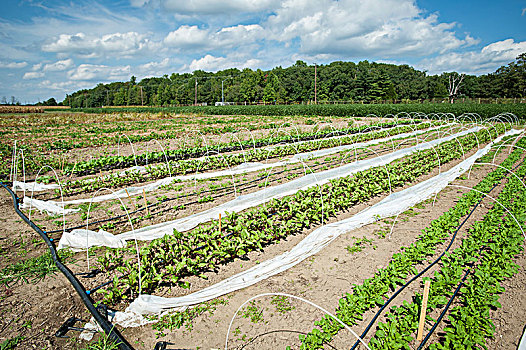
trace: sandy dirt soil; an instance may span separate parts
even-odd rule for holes
[[[391,238],[382,238],[382,232],[390,231],[392,219],[383,220],[341,236],[320,252],[286,271],[257,284],[222,297],[221,302],[193,320],[192,330],[184,328],[164,331],[165,335],[158,338],[151,325],[123,330],[123,334],[136,349],[153,349],[157,341],[164,340],[172,343],[167,349],[211,349],[224,348],[229,324],[234,317],[228,338],[229,348],[246,349],[284,349],[288,344],[294,349],[299,347],[298,335],[312,331],[315,321],[321,319],[324,313],[305,303],[291,298],[262,297],[249,304],[236,316],[236,311],[247,300],[260,294],[281,292],[304,298],[332,312],[343,295],[351,290],[353,284],[358,284],[373,276],[376,270],[387,265],[392,255],[415,240],[423,228],[455,204],[456,200],[465,191],[455,188],[448,188],[441,192],[435,204],[429,201],[401,215],[394,226]],[[70,331],[68,340],[54,337],[54,333],[67,318],[74,316],[88,321],[89,315],[76,293],[63,276],[58,272],[41,280],[0,284],[0,342],[20,336],[19,349],[83,349],[87,344],[78,339],[78,332]],[[523,254],[515,261],[521,266],[518,274],[503,283],[506,290],[499,300],[503,307],[493,311],[491,315],[496,325],[496,336],[488,345],[490,349],[515,349],[526,322],[526,292],[524,285],[526,278],[526,259]],[[2,189],[0,193],[0,270],[43,254],[46,250],[38,235],[17,217],[7,192]],[[191,290],[174,288],[160,291],[159,295],[176,296],[195,291],[224,279],[290,249],[309,234],[315,227],[257,252],[251,252],[246,259],[237,259],[223,266],[216,272],[207,273],[208,279],[190,278]],[[493,204],[485,200],[467,222],[454,243],[452,249],[456,247],[471,224],[482,217]],[[349,333],[342,330],[327,348],[348,349],[356,339]],[[474,186],[493,168],[483,167],[474,170],[470,179],[455,181],[465,186]],[[331,222],[344,219],[383,199],[379,196],[333,218]],[[418,280],[395,300],[395,304],[408,299],[422,287]],[[371,241],[364,244],[361,252],[350,253],[347,248],[363,237]],[[359,334],[377,310],[366,312],[363,322],[352,328]],[[75,271],[84,271],[85,259],[78,255],[70,268]],[[439,170],[424,176],[420,180],[437,174]],[[81,280],[89,286],[97,281]],[[452,162],[441,170],[446,170],[456,162]],[[438,255],[448,242],[438,249]],[[421,271],[423,265],[415,267]]]

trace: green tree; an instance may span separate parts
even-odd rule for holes
[[[114,96],[113,105],[118,106],[122,106],[127,105],[127,96],[126,89],[122,87],[118,91]]]

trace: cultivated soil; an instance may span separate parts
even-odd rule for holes
[[[219,298],[221,302],[194,319],[191,327],[163,331],[165,336],[157,336],[151,325],[120,330],[135,349],[153,349],[159,340],[170,342],[166,349],[223,349],[228,338],[228,348],[245,349],[299,348],[298,336],[309,332],[315,327],[314,322],[321,319],[325,313],[311,305],[293,298],[259,297],[249,303],[236,315],[238,308],[249,299],[265,293],[284,293],[305,299],[331,312],[335,311],[339,299],[346,293],[351,292],[353,284],[361,284],[366,279],[372,277],[378,269],[386,266],[394,253],[399,252],[401,247],[410,245],[427,225],[451,208],[466,190],[449,186],[438,195],[436,201],[429,200],[399,216],[395,223],[391,217],[340,236],[321,251],[286,271],[268,278],[261,282]],[[69,282],[58,272],[44,278],[35,279],[30,273],[27,279],[0,285],[0,343],[20,336],[18,349],[85,349],[89,343],[79,339],[79,332],[68,331],[69,338],[58,338],[53,335],[68,318],[75,317],[88,321],[90,315]],[[499,298],[502,308],[492,310],[491,316],[496,326],[495,338],[488,341],[488,349],[516,349],[526,323],[526,257],[524,253],[515,260],[520,267],[515,277],[501,283],[506,290]],[[0,274],[7,267],[45,254],[46,247],[38,235],[15,214],[11,198],[4,189],[0,191]],[[166,288],[155,294],[173,297],[195,292],[289,250],[320,225],[264,248],[220,267],[218,271],[206,273],[207,279],[192,277],[187,280],[192,284],[190,289]],[[458,247],[467,230],[476,220],[480,220],[494,204],[486,198],[459,232],[451,249]],[[494,168],[484,166],[474,168],[469,179],[457,179],[454,184],[473,187]],[[348,349],[356,339],[351,333],[342,329],[326,349]],[[398,305],[423,289],[420,278],[407,288],[391,305]],[[335,222],[349,217],[384,198],[385,193],[328,221]],[[68,267],[75,272],[86,272],[85,252],[74,256]],[[203,203],[179,213],[180,217],[211,207],[232,198],[228,197],[209,203]],[[364,320],[352,328],[359,335],[378,310],[374,309],[364,314]],[[99,276],[94,279],[78,278],[87,286],[97,285],[108,276]],[[363,250],[351,253],[347,248],[364,238]],[[446,241],[428,261],[438,256],[450,241]],[[48,224],[50,219],[36,215],[37,223]],[[460,161],[453,161],[441,167],[443,172]],[[417,181],[421,181],[438,174],[437,169]],[[68,227],[82,220],[69,218]],[[156,223],[155,219],[141,222],[141,226]],[[501,162],[507,153],[503,151],[496,159]],[[492,191],[492,196],[497,196],[501,186]],[[206,188],[207,182],[197,184],[198,188]],[[103,210],[117,211],[115,202],[112,207]],[[424,276],[431,276],[435,270],[431,269]],[[176,195],[174,191],[166,191],[166,195]],[[422,270],[426,265],[417,265],[417,270]],[[367,338],[374,334],[374,326]],[[76,326],[81,327],[83,323],[79,321]],[[474,152],[466,152],[466,157]]]

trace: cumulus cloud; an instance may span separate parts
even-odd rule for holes
[[[61,91],[67,90],[72,91],[80,89],[88,88],[93,87],[93,83],[88,81],[65,81],[53,82],[49,80],[43,80],[38,85],[39,87],[45,89],[49,89]]]
[[[44,73],[40,72],[26,72],[23,77],[23,79],[35,79],[40,78],[44,76]]]
[[[141,79],[151,77],[161,76],[169,73],[169,68],[171,65],[171,59],[166,58],[161,61],[157,62],[149,62],[138,66],[137,70]]]
[[[182,48],[195,48],[202,47],[206,46],[208,41],[209,31],[205,29],[201,29],[194,25],[194,26],[183,25],[176,30],[171,32],[165,37],[164,42],[165,44],[173,47]]]
[[[147,49],[153,48],[154,44],[145,34],[140,34],[136,32],[116,33],[108,34],[98,37],[89,36],[81,32],[73,35],[67,34],[62,34],[52,42],[43,45],[42,50],[48,52],[52,52],[64,54],[75,54],[84,57],[119,56],[128,56],[136,54]]]
[[[188,49],[200,50],[205,49],[209,50],[220,49],[226,49],[234,47],[239,47],[253,44],[257,40],[264,38],[265,32],[263,28],[257,24],[239,25],[228,27],[224,27],[216,31],[212,31],[207,29],[201,29],[196,26],[191,26],[183,25],[176,30],[169,33],[163,41],[165,45],[179,50]]]
[[[318,53],[343,55],[345,57],[361,57],[369,55],[377,56],[428,55],[475,44],[477,41],[468,35],[464,38],[457,38],[454,30],[456,23],[440,23],[436,15],[424,16],[413,0],[370,0],[366,1],[354,0],[286,0],[268,19],[264,26],[268,32],[268,37],[283,42],[299,39],[301,52],[312,54]]]
[[[515,42],[512,38],[492,43],[484,47],[479,51],[470,51],[461,53],[455,52],[448,53],[431,58],[422,60],[417,66],[422,69],[426,69],[432,74],[438,74],[443,72],[454,71],[477,75],[487,73],[495,70],[499,67],[515,60],[518,55],[526,51],[526,41]]]
[[[280,0],[231,0],[227,1],[221,0],[161,0],[161,5],[165,10],[181,14],[199,15],[200,14],[219,15],[235,13],[251,13],[265,11],[270,11],[280,3]]]
[[[264,29],[260,25],[256,24],[252,24],[250,25],[240,25],[229,27],[225,27],[215,33],[212,37],[212,44],[216,47],[229,47],[241,45],[248,43],[251,43],[257,40],[264,38]]]
[[[139,68],[142,71],[146,71],[155,70],[161,68],[165,68],[169,67],[170,63],[170,59],[168,58],[166,58],[159,62],[151,62],[144,64],[140,65]]]
[[[14,69],[23,68],[27,66],[29,64],[26,62],[6,62],[0,61],[0,68],[5,68]]]
[[[131,67],[128,65],[124,66],[120,66],[114,67],[103,65],[81,64],[75,69],[69,71],[68,74],[69,79],[73,80],[84,81],[104,81],[127,80],[131,75]]]
[[[54,63],[48,64],[47,64],[43,67],[43,71],[63,71],[69,69],[73,67],[74,63],[72,59],[68,59],[64,60],[61,60]]]
[[[257,59],[249,59],[241,61],[235,61],[235,58],[233,59],[229,57],[215,57],[211,55],[206,55],[199,59],[194,59],[188,67],[192,71],[199,70],[212,71],[216,71],[234,67],[241,68],[255,68],[262,63]],[[185,70],[186,67],[182,69]]]

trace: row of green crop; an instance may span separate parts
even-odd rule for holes
[[[515,274],[519,268],[513,261],[514,257],[523,251],[524,237],[521,230],[526,228],[524,222],[526,211],[526,190],[519,179],[510,176],[508,183],[498,197],[499,204],[495,203],[492,209],[485,215],[484,219],[473,224],[460,247],[444,257],[441,261],[441,267],[431,280],[431,285],[427,307],[427,313],[444,308],[453,290],[461,281],[462,277],[472,264],[474,270],[460,290],[459,304],[452,311],[450,317],[451,325],[447,327],[444,339],[432,345],[429,349],[448,349],[455,348],[472,349],[487,348],[486,339],[494,336],[495,327],[489,315],[490,310],[500,307],[498,295],[505,290],[499,283]],[[394,306],[386,316],[387,323],[379,323],[377,331],[369,344],[372,349],[412,349],[409,345],[417,328],[422,295],[416,294],[412,303],[404,302],[402,306]],[[526,177],[526,165],[522,165],[516,173],[521,178]],[[432,318],[428,316],[428,320],[434,322]]]
[[[85,175],[95,173],[101,170],[106,170],[122,168],[127,166],[148,164],[160,162],[167,160],[182,160],[200,157],[211,154],[230,152],[240,150],[261,148],[265,146],[290,143],[302,141],[314,140],[335,135],[354,134],[363,132],[377,128],[390,128],[400,125],[419,123],[421,121],[405,120],[395,121],[397,122],[379,123],[375,125],[345,128],[337,130],[326,130],[314,132],[295,133],[282,135],[275,135],[267,137],[242,141],[234,141],[220,144],[213,146],[193,146],[172,150],[147,152],[139,155],[134,154],[127,156],[107,156],[79,162],[68,165],[64,168],[64,172],[68,174],[72,173]]]
[[[422,230],[422,234],[409,246],[401,248],[399,253],[394,254],[387,267],[378,270],[373,277],[365,280],[363,284],[354,286],[351,293],[346,293],[338,302],[338,306],[335,313],[344,323],[350,326],[356,325],[358,321],[362,320],[365,313],[377,306],[381,306],[398,286],[403,285],[408,277],[417,273],[414,266],[425,261],[430,256],[434,255],[438,246],[456,230],[463,216],[467,214],[473,205],[483,197],[483,193],[487,193],[496,184],[501,182],[502,177],[507,175],[507,171],[501,168],[497,168],[489,174],[469,192],[463,195],[455,205],[437,219],[433,220],[429,226]],[[334,336],[342,329],[341,325],[329,316],[325,316],[322,320],[315,322],[316,328],[306,335],[299,337],[302,343],[301,349],[305,350],[320,349],[331,341]],[[510,169],[521,157],[522,151],[516,148],[500,166]],[[482,162],[490,162],[495,152],[491,152],[479,160]],[[521,146],[525,143],[522,139]]]
[[[210,115],[257,115],[276,116],[299,115],[363,117],[370,115],[382,116],[393,115],[400,113],[423,113],[427,114],[440,113],[452,113],[457,116],[466,113],[475,113],[486,119],[505,112],[513,113],[523,120],[526,115],[526,104],[452,104],[439,103],[437,104],[349,104],[327,105],[287,105],[241,106],[196,106],[163,108],[159,107],[143,108],[124,107],[120,108],[98,108],[72,109],[71,111],[91,113],[106,113],[129,112],[139,113],[143,112],[156,113],[162,112],[171,113],[196,113]]]
[[[244,117],[228,118],[213,117],[211,121],[187,117],[185,122],[182,118],[170,119],[162,119],[151,121],[135,121],[127,124],[116,122],[110,126],[105,127],[101,125],[85,127],[69,127],[64,130],[60,130],[54,135],[56,139],[44,142],[41,146],[43,150],[65,150],[106,145],[111,145],[126,142],[134,143],[155,140],[175,139],[180,138],[184,135],[185,125],[191,123],[192,128],[199,128],[194,132],[203,135],[211,134],[216,135],[235,133],[245,130],[249,131],[286,128],[291,126],[290,122],[281,125],[273,122],[256,124],[247,122],[253,118]],[[22,133],[39,136],[49,134],[49,126],[44,127],[34,127]],[[134,134],[133,131],[144,131],[150,130],[148,134]],[[8,135],[11,131],[4,131],[0,134]],[[210,123],[227,125],[209,126]],[[202,142],[202,139],[196,139],[195,142]],[[23,132],[16,130],[17,135]],[[258,117],[253,117],[257,122]],[[123,133],[127,133],[126,138]]]
[[[462,157],[465,151],[477,146],[478,142],[490,141],[488,132],[482,131],[475,134],[470,134],[456,140],[444,143],[432,150],[421,151],[382,167],[377,167],[349,176],[333,180],[327,184],[310,188],[280,199],[271,201],[264,206],[254,208],[242,213],[229,213],[222,221],[222,230],[219,230],[217,221],[202,225],[184,234],[176,231],[171,235],[152,241],[140,250],[142,286],[142,292],[152,292],[160,286],[167,285],[189,286],[184,277],[197,275],[204,277],[203,273],[212,270],[236,257],[243,257],[250,251],[255,250],[320,223],[357,204],[362,203],[379,194],[415,181],[418,177],[431,171],[440,165],[436,154],[440,156],[440,164],[445,164],[455,159]],[[137,264],[128,260],[122,260],[122,250],[113,250],[99,260],[104,269],[116,268],[124,276],[115,278],[113,286],[105,290],[100,290],[104,295],[105,302],[113,304],[121,298],[136,296],[139,289],[138,272]],[[500,125],[496,128],[502,133],[504,126]]]
[[[135,170],[130,170],[123,173],[115,173],[93,179],[84,179],[68,180],[64,182],[62,190],[64,194],[71,194],[83,192],[88,192],[107,187],[120,187],[135,183],[139,183],[167,177],[171,175],[182,175],[210,170],[227,169],[246,162],[259,162],[305,152],[368,141],[412,131],[416,129],[423,129],[433,126],[438,122],[431,123],[421,123],[414,126],[409,125],[392,129],[352,135],[340,138],[333,138],[310,141],[303,143],[279,146],[272,149],[250,149],[244,152],[224,155],[214,155],[201,159],[193,159],[173,161],[169,161],[169,167],[163,164],[147,166],[145,174]]]

